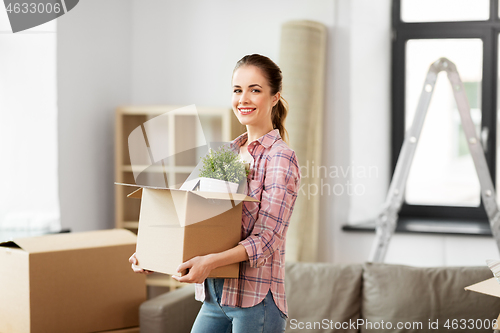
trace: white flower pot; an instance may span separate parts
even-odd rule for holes
[[[201,177],[199,178],[200,182],[200,186],[199,190],[201,191],[212,192],[233,193],[237,193],[238,188],[239,184],[210,178]]]

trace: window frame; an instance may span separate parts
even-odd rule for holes
[[[498,36],[500,32],[500,20],[498,16],[498,0],[490,0],[490,18],[485,21],[427,22],[402,22],[401,17],[401,0],[393,0],[391,18],[391,112],[391,154],[390,169],[392,178],[403,142],[405,131],[405,77],[406,55],[406,41],[413,39],[471,38],[481,39],[483,43],[483,61],[481,95],[481,128],[488,127],[489,133],[485,155],[493,183],[496,184],[496,127],[498,60]],[[414,205],[403,202],[398,215],[402,218],[398,223],[408,219],[451,219],[457,222],[475,222],[490,225],[481,199],[480,207]]]

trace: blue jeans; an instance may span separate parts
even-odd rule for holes
[[[285,331],[286,323],[286,317],[276,306],[270,290],[262,302],[252,307],[247,308],[223,306],[220,305],[221,301],[224,279],[218,279],[208,278],[206,281],[206,297],[198,315],[192,328],[191,333],[257,333],[279,333]]]

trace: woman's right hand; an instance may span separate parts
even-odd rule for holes
[[[129,262],[132,264],[131,266],[134,272],[136,273],[140,273],[148,275],[154,273],[154,272],[149,270],[145,270],[137,266],[138,265],[138,261],[136,257],[136,253],[135,253],[129,258]]]

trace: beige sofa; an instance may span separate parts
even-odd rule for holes
[[[286,332],[463,332],[492,332],[491,323],[500,314],[500,299],[464,290],[465,287],[493,276],[487,267],[446,267],[422,268],[399,265],[379,264],[364,264],[340,265],[321,263],[288,263],[286,270],[286,290],[289,309],[289,316]],[[140,306],[140,321],[141,333],[177,332],[182,333],[189,332],[201,304],[194,299],[194,286],[188,286],[147,301]]]

